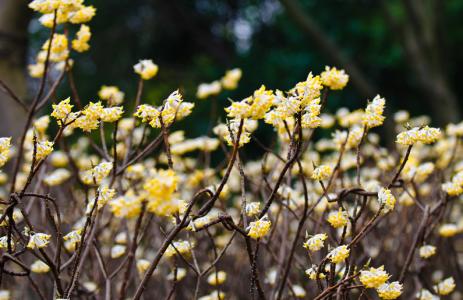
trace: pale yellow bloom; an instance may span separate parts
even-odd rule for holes
[[[382,267],[376,268],[371,267],[367,270],[362,270],[359,279],[363,285],[367,288],[377,288],[383,284],[388,280],[390,276],[389,275],[385,270],[384,272],[384,266],[380,266]]]
[[[144,80],[148,80],[154,77],[157,73],[159,68],[156,64],[154,64],[152,60],[144,59],[146,60],[141,60],[133,67],[135,72],[135,73],[139,74],[142,79]]]

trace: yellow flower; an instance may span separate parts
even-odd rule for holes
[[[199,85],[196,93],[196,97],[199,99],[205,99],[211,96],[213,96],[218,95],[221,91],[221,85],[219,81],[214,81],[210,83],[203,83]]]
[[[51,186],[56,186],[61,184],[65,181],[71,177],[71,172],[66,169],[62,168],[60,168],[55,170],[51,173],[47,175],[46,176],[43,180],[46,185]]]
[[[324,85],[328,87],[333,90],[340,90],[344,88],[348,82],[350,76],[346,74],[344,70],[338,70],[334,67],[330,68],[331,67],[325,66],[325,71],[321,73],[321,79]]]
[[[333,171],[332,167],[328,165],[322,165],[318,167],[313,171],[311,178],[315,180],[320,181],[324,180],[331,176],[331,175]]]
[[[177,272],[176,277],[177,282],[181,280],[186,276],[187,272],[188,271],[184,268],[177,268]],[[174,280],[175,276],[174,271],[172,271],[167,277],[168,280]]]
[[[384,108],[385,104],[385,99],[380,97],[378,94],[372,101],[372,102],[368,104],[364,114],[363,117],[362,122],[367,128],[371,128],[379,126],[383,124],[385,118],[383,115]]]
[[[341,208],[340,207],[338,211],[333,211],[328,214],[327,222],[331,224],[330,225],[335,228],[338,228],[346,226],[349,219],[348,218],[348,213]]]
[[[70,97],[69,97],[56,104],[52,104],[53,111],[51,114],[51,116],[59,120],[64,120],[71,112],[73,105],[70,104]]]
[[[456,286],[454,281],[453,277],[450,277],[440,282],[436,285],[434,287],[435,292],[439,294],[444,296],[449,294],[452,293]]]
[[[111,248],[111,258],[115,259],[120,257],[125,254],[126,250],[126,246],[122,245],[116,245]]]
[[[188,241],[182,240],[178,240],[180,241],[175,241],[170,245],[168,247],[165,253],[166,258],[167,257],[171,257],[177,254],[177,250],[179,254],[185,254],[190,252],[194,245]]]
[[[384,205],[384,212],[386,212],[386,213],[394,209],[395,203],[396,203],[396,199],[390,190],[386,188],[381,188],[378,193],[378,200],[380,204],[380,205]]]
[[[341,263],[347,259],[350,253],[350,249],[348,249],[347,245],[343,245],[338,247],[337,247],[332,250],[328,253],[328,257],[331,262],[335,264]]]
[[[224,89],[229,90],[237,89],[236,88],[238,84],[238,83],[242,76],[242,70],[238,68],[234,68],[236,69],[227,70],[224,77],[221,79],[221,83]]]
[[[8,249],[8,236],[3,236],[1,237],[0,238],[0,249]],[[15,247],[15,243],[12,238],[10,241],[11,247],[14,251]]]
[[[395,299],[399,297],[402,293],[403,285],[397,281],[389,283],[385,283],[378,287],[377,290],[378,294],[381,299]]]
[[[56,54],[62,53],[63,52],[67,50],[68,46],[68,40],[65,34],[54,34],[53,37],[51,45],[51,53]],[[50,46],[50,40],[47,40],[42,47],[42,50],[47,51]]]
[[[107,86],[103,85],[100,89],[98,93],[98,95],[100,99],[108,101],[109,105],[117,105],[122,103],[124,99],[124,92],[120,91],[118,87],[114,86]]]
[[[246,215],[250,217],[257,215],[260,211],[260,202],[249,202],[251,203],[247,203],[245,209]]]
[[[305,269],[305,274],[312,280],[316,280],[318,267],[316,265],[312,265],[312,267],[306,270]],[[318,277],[319,279],[323,279],[327,276],[322,272],[320,272]]]
[[[409,130],[402,132],[398,134],[396,139],[396,143],[404,145],[412,145],[416,143],[420,142],[424,144],[430,144],[436,142],[440,138],[441,134],[440,129],[426,126],[422,128],[415,127]]]
[[[29,8],[33,9],[33,10],[43,14],[51,13],[55,10],[59,8],[61,1],[62,0],[35,0],[29,3]]]
[[[320,234],[317,234],[307,240],[303,245],[303,247],[313,252],[318,251],[324,246],[324,241],[329,237],[324,233]]]
[[[152,78],[157,74],[158,70],[158,65],[154,64],[152,60],[148,60],[147,59],[143,60],[140,60],[140,62],[134,66],[134,69],[135,73],[139,74],[143,80],[148,80]]]
[[[63,238],[65,242],[65,246],[68,251],[75,251],[76,247],[81,241],[81,229],[77,229],[70,232],[64,236],[63,237]]]
[[[31,234],[30,237],[29,241],[27,245],[27,248],[31,249],[42,248],[46,247],[49,243],[49,241],[51,237],[52,236],[44,233],[33,233],[35,234]]]
[[[144,183],[143,188],[146,193],[148,211],[152,212],[160,216],[166,216],[171,215],[179,211],[182,201],[175,199],[174,195],[179,179],[175,172],[169,169],[170,170],[159,170],[155,172],[153,176]]]
[[[462,194],[463,192],[463,187],[460,185],[454,182],[447,182],[442,184],[442,189],[450,196],[458,196]]]
[[[88,43],[91,37],[91,35],[90,28],[86,25],[81,25],[80,29],[79,30],[76,35],[78,36],[72,42],[72,47],[75,51],[79,52],[83,52],[88,50],[90,47]]]
[[[320,98],[317,98],[313,100],[305,107],[304,112],[302,116],[301,124],[303,128],[316,128],[320,126],[322,121],[322,120],[319,115],[320,115],[320,111],[321,107],[320,102]]]
[[[83,6],[82,8],[75,12],[71,13],[71,15],[69,21],[74,24],[86,23],[88,22],[95,16],[96,10],[93,6]]]
[[[248,231],[248,236],[249,236],[254,239],[258,239],[261,238],[266,235],[269,232],[272,222],[265,216],[259,220],[250,223],[247,229]]]
[[[50,268],[49,266],[42,261],[40,260],[36,260],[30,267],[32,272],[37,273],[45,273],[49,272]]]
[[[88,185],[95,184],[100,184],[103,179],[107,177],[110,173],[113,167],[113,163],[109,162],[102,162],[90,170],[87,170],[81,173],[81,178],[84,183]]]
[[[48,141],[44,141],[42,142],[37,142],[36,147],[36,159],[39,160],[46,158],[53,150],[53,142]]]
[[[129,189],[124,195],[116,198],[109,202],[109,204],[111,211],[116,217],[123,218],[128,218],[128,219],[136,217],[140,214],[141,210],[141,205],[143,197],[136,195],[133,190]]]
[[[389,278],[390,277],[386,271],[384,271],[384,266],[382,266],[378,268],[369,267],[371,268],[367,270],[362,270],[359,279],[363,285],[367,288],[377,288],[386,282]]]
[[[320,76],[313,76],[312,73],[309,73],[307,78],[305,81],[297,83],[293,90],[289,91],[301,104],[305,106],[313,100],[320,97],[322,88],[323,90],[322,80]]]
[[[11,147],[11,137],[4,137],[0,138],[0,167],[4,166],[7,161],[8,161]]]
[[[435,255],[436,251],[436,247],[431,245],[423,245],[423,246],[419,248],[419,253],[420,257],[424,258],[428,258],[434,255]]]
[[[220,285],[224,283],[227,277],[227,276],[226,272],[222,271],[218,271],[217,273],[213,273],[208,276],[207,280],[208,284],[213,286]]]
[[[34,78],[40,78],[43,76],[44,72],[44,64],[42,63],[35,63],[37,64],[32,64],[28,65],[28,67],[29,75]]]
[[[122,117],[123,112],[124,112],[122,107],[117,106],[117,107],[104,108],[103,111],[100,116],[101,117],[101,121],[106,122],[114,122],[118,120]]]
[[[142,275],[144,274],[149,267],[150,265],[150,261],[145,259],[138,259],[136,263],[136,267],[139,274]]]
[[[0,290],[0,300],[9,300],[11,299],[11,295],[10,291],[6,290]]]
[[[136,111],[133,116],[135,116],[142,119],[142,122],[151,122],[151,120],[155,120],[156,119],[160,116],[160,112],[154,107],[149,105],[143,104],[139,106],[138,106]]]
[[[37,119],[34,123],[34,128],[40,136],[44,136],[47,129],[49,125],[50,121],[48,114]]]
[[[429,291],[425,289],[421,289],[416,295],[416,298],[419,300],[437,300],[441,299],[439,297],[434,295]]]
[[[440,226],[439,231],[439,235],[443,237],[451,237],[457,234],[458,232],[458,227],[454,224],[444,224]]]

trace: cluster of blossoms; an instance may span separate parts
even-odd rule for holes
[[[178,90],[170,94],[162,106],[158,107],[154,107],[150,105],[143,104],[137,107],[137,110],[134,115],[154,128],[168,127],[176,120],[181,120],[190,114],[195,104],[188,102],[184,102],[181,94],[180,94]]]
[[[44,76],[45,66],[45,62],[48,60],[56,64],[57,70],[64,70],[72,65],[72,59],[70,59],[70,47],[78,52],[82,52],[87,51],[90,47],[88,43],[91,37],[90,28],[86,25],[82,25],[69,46],[67,34],[54,34],[51,43],[48,39],[44,44],[41,51],[38,53],[35,64],[29,65],[29,74],[33,77],[39,78]],[[71,23],[72,24],[81,24],[89,22],[95,16],[96,10],[93,6],[87,6],[83,4],[84,0],[35,0],[29,3],[29,7],[35,11],[42,14],[39,20],[43,26],[51,28],[59,24]]]
[[[160,69],[152,60],[142,59],[133,68],[138,86],[134,103],[124,101],[126,94],[115,85],[102,85],[93,99],[81,102],[75,93],[63,100],[56,99],[57,84],[45,85],[49,96],[37,98],[50,114],[41,116],[35,110],[21,138],[0,137],[0,252],[1,258],[0,299],[21,298],[25,292],[7,284],[26,276],[32,292],[46,299],[111,298],[187,297],[204,300],[261,298],[356,299],[366,295],[370,298],[434,300],[449,296],[460,300],[463,291],[458,290],[459,276],[459,239],[463,229],[461,198],[463,193],[463,157],[459,140],[463,137],[463,123],[449,125],[444,132],[431,126],[428,117],[412,118],[408,112],[400,111],[394,115],[396,147],[384,147],[386,137],[373,132],[386,121],[386,100],[379,95],[367,101],[365,109],[329,111],[329,95],[343,89],[350,82],[345,70],[328,67],[319,74],[312,73],[285,92],[262,85],[242,100],[225,105],[223,122],[216,124],[215,110],[210,109],[208,132],[192,138],[186,129],[176,128],[179,122],[192,114],[195,106],[206,105],[208,97],[217,104],[236,89],[243,74],[239,68],[228,70],[221,79],[199,85],[196,91],[174,91],[164,100],[144,98],[144,81],[155,78]],[[29,6],[43,15],[39,21],[53,32],[37,56],[37,63],[29,68],[32,76],[52,79],[46,66],[71,67],[70,51],[88,51],[91,34],[87,23],[96,11],[79,0],[34,0]],[[258,126],[270,128],[276,133],[269,146],[260,140]],[[69,43],[67,30],[60,34],[62,23],[80,24],[74,39]],[[196,92],[197,103],[183,100],[191,93]]]
[[[203,83],[199,85],[197,89],[196,96],[199,99],[206,99],[210,97],[219,95],[222,89],[228,90],[232,90],[236,89],[239,81],[241,79],[242,73],[241,69],[237,68],[226,71],[226,73],[220,80],[216,80],[210,83]]]

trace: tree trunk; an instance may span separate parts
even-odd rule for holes
[[[0,78],[20,99],[24,100],[27,95],[27,89],[26,74],[25,70],[26,62],[27,41],[28,25],[31,14],[28,9],[26,0],[0,0]],[[10,136],[17,138],[22,129],[22,125],[26,115],[24,110],[6,94],[0,91],[0,137],[5,136]]]

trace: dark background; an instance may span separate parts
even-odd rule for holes
[[[244,71],[238,90],[222,94],[219,98],[220,106],[227,106],[227,97],[239,100],[249,95],[263,83],[270,89],[288,90],[297,82],[305,79],[309,70],[319,74],[326,64],[346,69],[351,77],[347,88],[330,96],[328,110],[334,113],[338,107],[361,108],[378,93],[387,98],[388,114],[399,109],[411,110],[412,115],[429,114],[433,119],[433,125],[441,126],[446,123],[459,121],[463,88],[460,84],[463,46],[463,0],[389,0],[385,1],[349,0],[221,0],[86,0],[85,5],[95,5],[98,13],[89,24],[92,32],[91,49],[83,54],[72,54],[76,62],[74,73],[81,98],[87,101],[94,100],[101,85],[118,85],[126,94],[126,102],[134,98],[137,79],[131,67],[140,59],[151,58],[161,67],[158,76],[146,83],[143,102],[158,104],[174,89],[180,88],[187,101],[196,102],[195,113],[183,124],[189,128],[188,135],[194,136],[204,133],[208,125],[207,119],[210,102],[194,99],[198,83],[212,81],[221,77],[227,68],[240,67]],[[0,78],[25,98],[29,100],[38,81],[25,77],[25,66],[32,61],[48,34],[28,8],[26,0],[1,0],[0,5]],[[0,93],[2,135],[15,133],[22,117],[11,100]],[[70,95],[65,82],[54,100]]]

